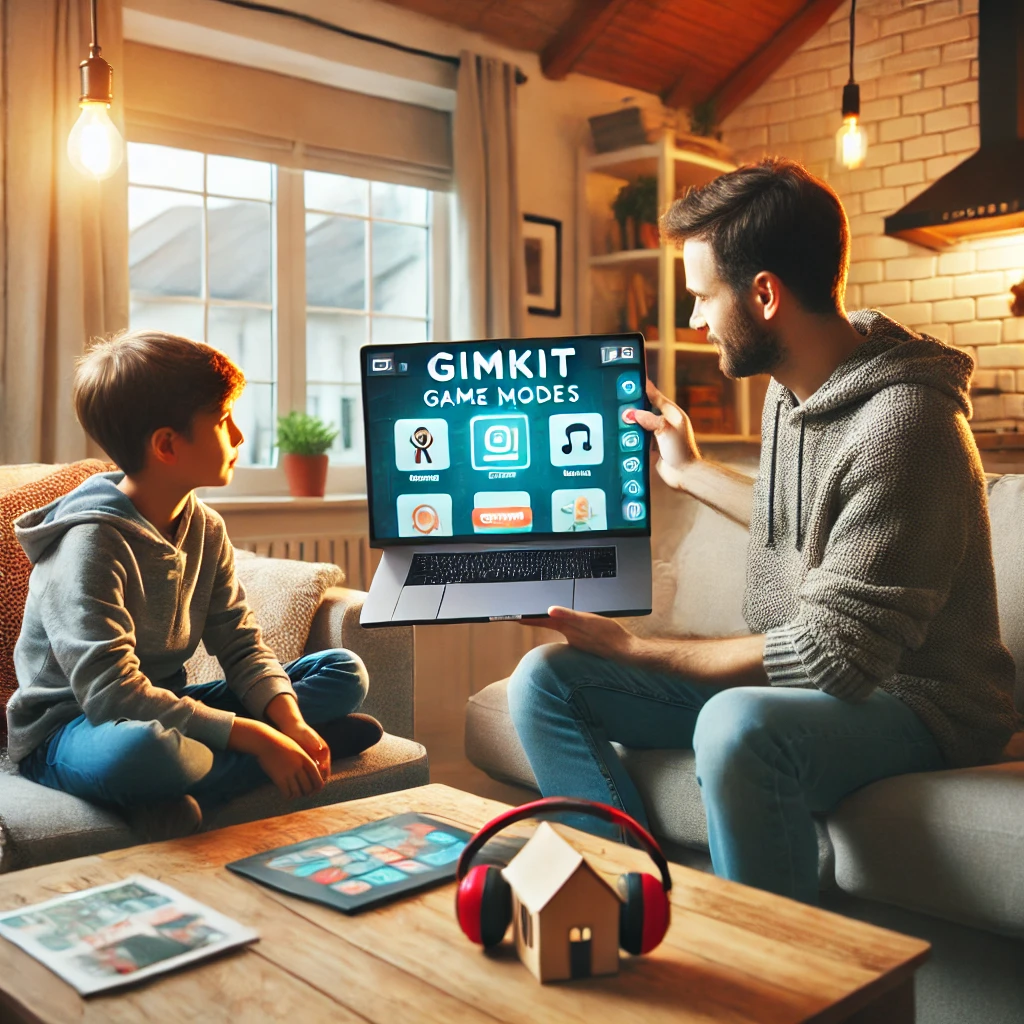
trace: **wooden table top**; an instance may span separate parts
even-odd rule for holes
[[[640,1024],[728,1021],[732,1024],[788,1024],[799,1021],[912,1021],[912,975],[929,951],[927,943],[672,864],[672,926],[664,942],[647,957],[623,957],[618,975],[541,986],[518,960],[509,938],[496,952],[486,953],[462,936],[453,913],[453,882],[353,917],[274,891],[226,871],[223,864],[257,852],[408,811],[428,813],[474,831],[506,806],[437,784],[227,828],[183,839],[81,858],[0,876],[0,909],[8,910],[142,872],[258,930],[261,940],[248,948],[109,994],[82,999],[71,987],[12,944],[0,940],[0,1020],[56,1023],[158,1020],[216,1022],[288,1021],[292,1024],[372,1022],[558,1022]],[[559,827],[600,871],[655,870],[642,852]],[[509,834],[529,835],[531,824],[510,827]]]

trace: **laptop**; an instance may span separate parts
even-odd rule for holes
[[[363,626],[489,621],[545,615],[551,604],[608,615],[639,615],[651,612],[651,583],[649,446],[633,414],[646,406],[644,341],[640,334],[368,346],[360,349],[371,547],[384,549],[359,620]]]

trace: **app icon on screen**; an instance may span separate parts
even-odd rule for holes
[[[644,493],[644,488],[643,481],[638,478],[633,478],[623,481],[622,492],[624,497],[641,497]]]
[[[623,518],[629,522],[635,522],[643,520],[646,516],[646,508],[643,501],[631,499],[628,499],[623,502],[622,509]]]
[[[641,432],[637,429],[621,430],[619,436],[619,444],[620,450],[625,452],[632,451],[637,451],[641,449],[643,444]]]
[[[452,536],[452,500],[450,494],[404,494],[397,497],[398,536],[403,537]]]
[[[601,346],[601,361],[602,365],[621,363],[639,363],[639,351],[636,344],[629,342],[617,345],[611,344]]]
[[[395,372],[395,362],[393,353],[379,353],[368,357],[368,372],[372,375],[393,375]]]
[[[530,464],[529,425],[527,416],[523,414],[502,415],[473,417],[470,421],[471,443],[471,464],[475,470],[519,470],[528,468]]]
[[[477,492],[474,496],[474,507],[472,513],[473,529],[475,533],[496,533],[531,532],[533,523],[533,517],[529,491],[493,491],[491,492]]]
[[[639,406],[632,404],[620,405],[618,409],[618,426],[620,430],[632,428],[636,426],[636,412]]]
[[[630,371],[620,374],[617,380],[616,391],[617,396],[620,400],[631,401],[635,401],[640,398],[642,391],[642,386],[639,372],[635,371]]]
[[[607,529],[606,499],[604,491],[598,488],[567,488],[555,490],[552,494],[552,532],[583,532]]]
[[[450,465],[448,422],[442,418],[420,418],[416,419],[399,419],[395,422],[394,433],[397,470],[405,472],[428,472],[448,469]]]
[[[599,413],[571,413],[552,415],[549,419],[550,462],[554,466],[600,465],[603,461],[603,416]]]
[[[622,459],[621,466],[623,473],[630,474],[635,474],[640,472],[642,466],[641,459],[637,456],[627,456]]]

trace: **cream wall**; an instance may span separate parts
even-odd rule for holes
[[[562,317],[525,316],[525,334],[532,337],[576,332],[576,291],[577,225],[576,196],[578,151],[589,132],[587,117],[616,109],[627,94],[640,106],[660,107],[658,98],[584,76],[571,75],[559,83],[544,78],[537,54],[511,50],[483,37],[376,0],[275,0],[276,5],[300,11],[347,28],[431,51],[456,55],[461,49],[498,57],[518,65],[529,78],[519,89],[519,182],[521,211],[558,219],[563,225]],[[309,54],[316,77],[347,88],[382,89],[392,97],[405,80],[411,100],[444,107],[455,78],[444,65],[370,44],[361,43],[284,18],[246,12],[207,0],[126,0],[126,36],[160,47],[196,47],[196,32],[190,34],[182,25],[200,26],[217,50],[206,55],[247,63],[255,59],[284,62],[283,50]],[[304,73],[302,68],[289,67],[289,73]]]
[[[773,153],[798,159],[834,186],[848,211],[852,234],[852,262],[847,299],[848,308],[875,307],[903,323],[963,348],[978,360],[974,381],[975,428],[1024,427],[1024,319],[1009,315],[1010,286],[1024,279],[1024,234],[966,242],[940,253],[883,235],[883,220],[979,147],[978,111],[977,0],[861,0],[857,9],[855,76],[861,87],[862,113],[871,143],[864,167],[850,172],[834,162],[834,134],[840,123],[842,85],[848,80],[848,2],[841,6],[826,25],[724,122],[724,138],[742,162]]]

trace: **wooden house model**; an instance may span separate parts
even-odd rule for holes
[[[619,961],[619,925],[621,900],[614,888],[565,840],[545,821],[540,825],[527,843],[502,872],[512,891],[514,941],[521,961],[542,982],[617,973]]]

